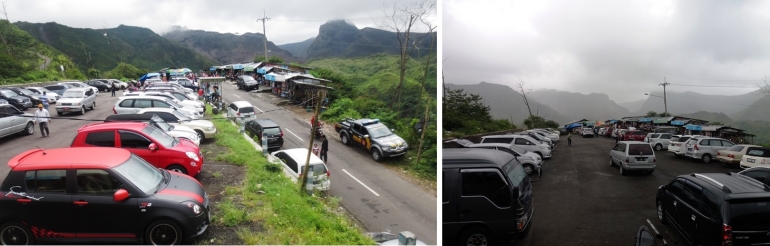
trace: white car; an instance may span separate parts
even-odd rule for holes
[[[584,128],[581,130],[581,134],[583,138],[588,137],[594,137],[594,132],[593,128]]]
[[[171,108],[182,111],[186,111],[192,119],[199,119],[203,116],[195,109],[191,109],[178,104],[167,98],[154,96],[130,96],[126,97],[120,97],[112,109],[115,114],[134,114],[145,108]]]
[[[194,120],[186,115],[180,111],[174,109],[168,108],[146,108],[141,110],[136,114],[153,114],[157,115],[167,123],[173,125],[180,125],[188,127],[194,130],[197,134],[201,140],[208,138],[212,138],[217,134],[217,129],[211,121],[207,120]]]
[[[128,88],[128,83],[115,79],[108,79],[109,82],[113,84],[116,84],[120,89],[124,89]]]
[[[79,82],[63,82],[58,84],[64,84],[68,85],[72,88],[90,88],[94,90],[95,92],[95,94],[99,94],[99,92],[100,90],[96,87],[91,86],[83,82]]]
[[[182,138],[187,139],[193,142],[199,146],[201,140],[196,132],[192,129],[185,126],[176,126],[169,124],[162,119],[158,116],[154,115],[138,114],[116,114],[110,115],[105,119],[105,122],[115,122],[126,121],[145,122],[150,124],[155,127],[160,129],[169,135],[176,138]]]
[[[293,149],[280,150],[270,154],[280,161],[286,171],[291,175],[293,180],[301,181],[308,152],[308,148],[297,148]],[[309,164],[309,170],[313,175],[308,179],[312,179],[314,189],[324,191],[328,191],[330,188],[330,179],[329,181],[330,174],[329,170],[323,161],[317,156],[311,153]]]
[[[25,89],[27,89],[41,95],[42,95],[44,91],[46,93],[46,97],[49,99],[49,103],[51,103],[55,104],[61,97],[62,96],[58,94],[43,87],[25,87]]]
[[[197,112],[203,115],[205,110],[205,106],[203,102],[190,100],[180,100],[172,94],[168,92],[155,91],[143,92],[139,91],[135,92],[124,93],[123,96],[153,96],[164,97],[169,99],[185,107],[197,110]]]
[[[227,117],[233,119],[237,123],[245,122],[252,119],[256,119],[256,113],[253,105],[246,101],[237,101],[229,104],[227,111]]]
[[[770,148],[758,147],[748,147],[745,154],[743,156],[740,163],[740,167],[744,169],[760,166],[766,166],[764,167],[770,166]]]

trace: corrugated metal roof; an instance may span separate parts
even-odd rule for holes
[[[702,127],[702,131],[715,131],[725,126],[719,125],[715,125],[713,126],[704,126]]]

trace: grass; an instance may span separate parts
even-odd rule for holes
[[[334,210],[339,200],[335,198],[326,199],[315,196],[306,196],[301,193],[298,185],[293,182],[278,169],[269,168],[270,163],[240,134],[238,128],[219,115],[214,115],[212,120],[217,128],[216,144],[228,148],[230,152],[216,157],[215,159],[237,165],[246,166],[245,183],[240,187],[228,187],[225,191],[225,200],[221,204],[222,215],[218,215],[217,221],[225,225],[234,226],[246,222],[259,222],[266,231],[260,232],[241,229],[238,234],[245,244],[296,244],[374,245],[374,241],[363,234],[345,215]]]
[[[213,175],[214,178],[220,178],[223,174],[221,172],[217,171],[218,172],[214,172]]]

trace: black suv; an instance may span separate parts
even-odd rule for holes
[[[33,105],[31,99],[27,97],[20,95],[12,90],[11,90],[4,88],[0,89],[0,99],[4,99],[5,100],[10,104],[14,106],[18,109],[22,111],[34,106]]]
[[[247,90],[247,91],[252,90],[259,89],[259,85],[257,81],[253,78],[250,76],[242,75],[244,76],[239,76],[236,80],[236,84],[238,88],[238,89]]]
[[[443,242],[464,245],[477,245],[506,244],[525,237],[531,227],[533,212],[533,188],[530,180],[523,167],[512,154],[497,150],[469,148],[442,149],[443,157],[442,161],[443,173]]]
[[[659,187],[656,198],[657,214],[662,224],[671,223],[691,245],[770,245],[770,192],[770,187],[748,176],[736,173],[694,173],[679,176],[668,184]]]
[[[99,90],[102,91],[107,92],[111,91],[111,84],[103,81],[97,80],[92,80],[84,82],[87,84],[87,85],[95,87]]]
[[[258,120],[250,120],[245,123],[245,129],[249,136],[253,137],[257,137],[258,142],[261,146],[262,137],[262,133],[265,133],[267,140],[268,149],[280,149],[284,142],[283,137],[283,133],[279,125],[273,121],[269,119],[260,119]]]

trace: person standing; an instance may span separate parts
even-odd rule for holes
[[[111,96],[114,97],[115,97],[117,89],[116,83],[112,83],[111,90]]]
[[[42,105],[43,105],[45,109],[48,109],[49,107],[49,100],[47,96],[46,95],[46,91],[43,91],[43,92],[42,96],[39,97],[39,101],[40,99]]]
[[[572,134],[571,131],[568,135],[567,139],[568,141],[568,146],[572,146],[571,145],[572,140],[571,139]]]
[[[323,136],[322,137],[322,142],[320,154],[320,158],[326,163],[328,164],[328,141],[325,135]]]
[[[41,131],[42,137],[46,137],[50,135],[49,129],[48,127],[48,123],[51,122],[50,117],[50,115],[47,109],[43,108],[43,104],[39,104],[38,107],[38,111],[35,111],[34,115],[35,119],[35,123],[39,124],[40,129]]]

